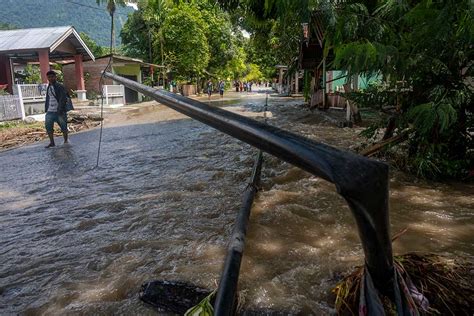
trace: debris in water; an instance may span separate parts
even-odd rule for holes
[[[191,308],[201,302],[205,298],[210,295],[212,291],[185,282],[177,281],[155,280],[146,283],[142,285],[142,289],[140,293],[140,299],[144,302],[164,310],[173,312],[182,315]]]
[[[471,315],[474,304],[474,290],[472,286],[474,277],[470,272],[474,267],[472,260],[458,258],[454,259],[439,255],[431,254],[408,253],[404,255],[393,257],[398,276],[405,286],[406,299],[410,308],[421,314],[458,315]],[[364,280],[364,267],[357,267],[355,271],[340,281],[332,291],[336,296],[335,305],[338,315],[360,315],[360,296],[363,291],[362,280]],[[386,314],[394,313],[394,307],[387,297],[374,298],[381,300]]]

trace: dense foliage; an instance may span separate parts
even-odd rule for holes
[[[247,56],[244,49],[245,41],[240,30],[232,22],[231,17],[212,1],[182,1],[151,0],[139,2],[139,11],[133,13],[124,27],[121,34],[125,50],[130,56],[138,57],[148,61],[166,66],[178,79],[195,82],[200,79],[201,83],[205,78],[224,79],[241,79],[249,72],[254,69],[247,66]]]
[[[25,78],[24,82],[27,84],[38,84],[42,82],[41,77],[41,75],[39,67],[36,65],[27,65],[24,70],[24,74]]]
[[[85,33],[81,31],[80,36],[81,38],[90,50],[94,56],[96,58],[101,57],[108,54],[109,53],[108,48],[99,46],[96,42]]]
[[[343,6],[326,10],[327,40],[327,50],[334,50],[334,67],[353,73],[379,74],[383,76],[383,85],[363,93],[364,97],[376,102],[369,102],[365,105],[379,108],[384,105],[396,105],[394,129],[402,130],[408,128],[412,129],[413,133],[409,139],[408,168],[422,176],[431,177],[447,176],[463,177],[473,165],[473,140],[468,128],[472,129],[473,101],[472,69],[474,54],[473,42],[474,38],[473,5],[468,1],[423,1],[384,2],[380,3],[359,1]]]
[[[162,25],[164,37],[164,50],[168,60],[168,65],[178,73],[183,76],[191,78],[195,77],[202,73],[208,65],[210,60],[209,47],[206,36],[207,30],[207,26],[204,22],[199,10],[195,6],[180,5],[170,10]]]
[[[73,25],[80,32],[85,32],[101,46],[108,46],[110,39],[110,17],[106,10],[106,4],[98,6],[95,0],[44,0],[40,1],[36,0],[1,0],[0,18],[0,22],[14,25],[18,28],[26,28]],[[124,7],[118,6],[116,13],[116,37],[117,43],[120,43],[119,35],[123,24],[127,21],[127,16],[133,9],[129,7]]]
[[[0,30],[8,30],[17,29],[17,27],[11,24],[0,22]]]
[[[316,6],[316,1],[312,0],[288,1],[290,0],[220,0],[219,3],[232,13],[234,21],[241,27],[250,32],[250,39],[246,48],[251,62],[259,65],[265,78],[272,78],[276,75],[275,65],[280,64],[293,66],[292,71],[296,70],[296,63],[299,51],[299,45],[301,38],[301,23],[309,20],[310,9]]]

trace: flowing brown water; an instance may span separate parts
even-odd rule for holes
[[[0,153],[1,176],[0,185],[0,314],[59,315],[69,314],[106,315],[155,315],[159,313],[138,301],[138,293],[141,283],[153,279],[184,280],[213,289],[219,276],[225,253],[226,241],[230,233],[252,165],[255,149],[161,106],[156,106],[125,114],[118,124],[105,128],[101,167],[94,169],[98,130],[72,135],[72,145],[44,151],[43,143]],[[270,309],[293,313],[322,315],[332,312],[327,294],[340,274],[362,263],[363,257],[355,225],[347,206],[332,185],[265,154],[262,189],[253,207],[240,280],[240,289],[247,308]],[[394,244],[394,252],[425,251],[454,255],[473,256],[474,206],[472,185],[442,184],[418,181],[402,173],[393,172],[391,179],[391,220],[393,233],[408,227],[408,232]],[[286,128],[314,139],[343,148],[349,148],[357,137],[357,130],[334,128],[300,106],[302,100],[270,98],[271,124]],[[234,101],[216,103],[246,115],[260,116],[264,100],[263,95],[256,95]]]

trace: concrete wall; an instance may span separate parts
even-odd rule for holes
[[[24,107],[26,116],[27,115],[32,115],[45,113],[45,101],[40,101],[30,101],[24,102]]]
[[[85,83],[85,89],[88,91],[92,91],[99,92],[99,85],[101,74],[107,65],[109,60],[108,58],[102,58],[95,61],[88,61],[83,63]],[[75,64],[69,64],[63,66],[64,81],[65,87],[69,90],[76,90],[75,71]],[[113,84],[112,80],[105,78],[104,84]]]

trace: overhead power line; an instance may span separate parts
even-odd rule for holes
[[[74,5],[85,7],[91,9],[97,10],[108,13],[106,9],[104,8],[91,6],[91,5],[84,4],[69,0],[66,0],[66,2]],[[126,16],[128,17],[128,14],[116,12],[115,14]]]

